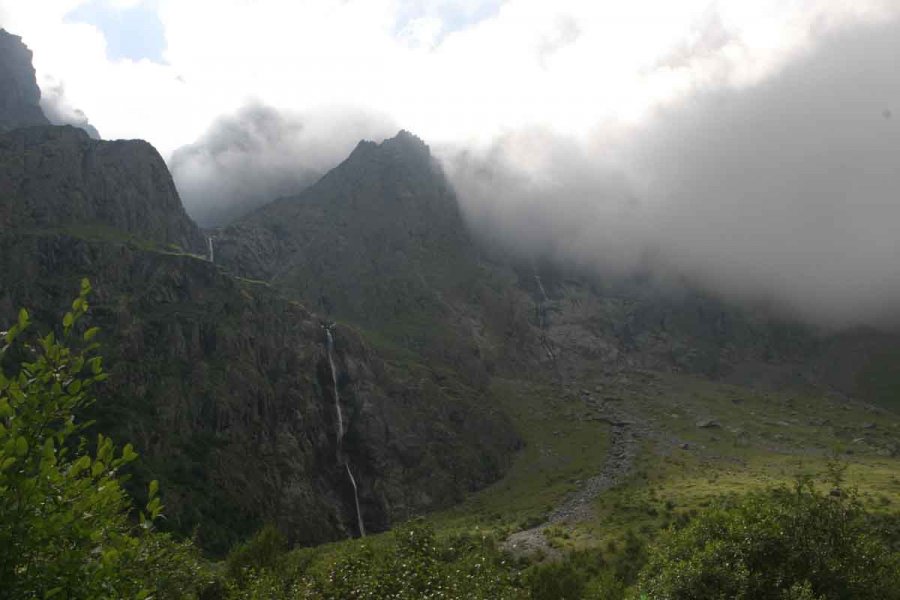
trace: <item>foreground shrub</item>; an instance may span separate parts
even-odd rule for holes
[[[783,488],[751,494],[734,504],[713,509],[703,513],[682,530],[671,534],[654,548],[640,579],[641,598],[672,600],[704,599],[773,600],[836,600],[867,599],[891,600],[900,598],[900,555],[892,550],[880,535],[854,493],[837,489],[831,494],[818,493],[809,480],[798,482],[793,489]]]
[[[79,321],[88,309],[87,296],[91,288],[85,280],[71,311],[63,317],[61,343],[52,332],[44,336],[32,336],[28,312],[21,310],[17,323],[0,336],[0,524],[0,589],[4,598],[83,598],[98,599],[191,597],[209,578],[191,543],[178,543],[154,530],[152,524],[162,510],[156,483],[151,483],[146,511],[132,514],[131,501],[123,489],[121,469],[137,457],[130,444],[118,449],[109,438],[99,435],[91,448],[83,434],[89,424],[78,420],[79,411],[92,403],[91,388],[106,377],[93,339],[98,329],[80,330]],[[62,342],[77,344],[80,348],[72,349]]]

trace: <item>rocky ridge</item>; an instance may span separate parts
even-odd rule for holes
[[[85,228],[106,229],[111,234],[130,235],[150,243],[200,254],[206,252],[206,242],[200,230],[186,214],[164,161],[152,145],[140,140],[99,141],[91,139],[83,130],[69,126],[36,126],[15,129],[0,135],[0,228]]]
[[[49,125],[49,121],[40,108],[41,92],[36,82],[35,71],[32,65],[32,53],[22,41],[21,37],[11,34],[0,27],[0,132],[6,131],[19,127],[34,125]]]

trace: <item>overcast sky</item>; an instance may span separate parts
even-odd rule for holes
[[[840,325],[895,320],[900,306],[900,253],[898,249],[900,125],[900,0],[553,0],[462,1],[430,0],[0,0],[0,24],[23,38],[34,51],[39,83],[59,114],[86,115],[105,138],[146,138],[168,159],[190,210],[197,215],[210,203],[232,204],[287,190],[335,164],[362,137],[388,136],[402,126],[424,138],[444,161],[471,219],[521,244],[606,271],[627,271],[645,264],[664,265],[720,293],[769,298],[809,320]]]

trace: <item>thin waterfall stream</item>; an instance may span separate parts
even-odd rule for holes
[[[208,258],[209,262],[214,262],[214,244],[212,236],[207,236],[208,248]]]
[[[349,463],[344,457],[342,451],[342,443],[344,435],[344,425],[337,380],[337,372],[333,357],[334,339],[332,331],[333,324],[325,324],[327,357],[331,375],[336,417],[336,448],[338,464],[344,466],[353,491],[354,501],[360,537],[365,537],[366,533],[358,496],[358,488]]]
[[[350,468],[349,463],[345,463],[346,471],[353,489],[354,495],[355,506],[359,531],[361,537],[365,537],[366,533],[364,523],[362,518],[358,495],[357,484]]]
[[[334,342],[330,324],[325,327],[326,338],[327,356],[331,374],[332,382],[333,395],[335,407],[337,428],[336,436],[338,459],[339,461],[342,447],[343,433],[343,420],[337,383],[337,378],[335,365],[333,359],[333,348]]]
[[[547,305],[549,299],[536,268],[534,270],[534,279],[537,285],[542,298],[538,301],[536,309],[539,329],[541,330],[541,336],[540,340],[541,344],[551,361],[556,365],[556,357],[548,338],[547,339],[546,330],[547,325],[546,318]]]

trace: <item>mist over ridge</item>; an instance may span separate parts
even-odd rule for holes
[[[53,122],[68,122],[116,138],[144,137],[161,149],[189,212],[203,226],[218,226],[276,198],[297,193],[344,159],[360,139],[385,139],[404,127],[425,139],[443,164],[472,228],[531,257],[550,257],[605,276],[642,272],[695,285],[731,300],[776,306],[783,315],[828,327],[892,327],[900,323],[900,253],[896,239],[900,92],[892,66],[897,61],[900,11],[893,0],[806,0],[796,3],[695,0],[675,7],[648,0],[616,8],[569,1],[552,6],[530,0],[499,1],[489,10],[448,14],[444,4],[329,2],[313,7],[271,3],[237,44],[228,32],[245,24],[251,9],[239,2],[161,4],[153,9],[165,39],[160,57],[109,59],[111,34],[95,23],[72,21],[70,6],[0,1],[0,19],[32,47],[45,110]],[[222,27],[205,27],[213,3]],[[103,81],[118,81],[115,89],[101,93]]]
[[[776,75],[749,87],[706,90],[659,109],[644,124],[603,128],[580,140],[539,129],[511,133],[496,140],[486,151],[443,148],[443,157],[470,224],[483,235],[498,237],[525,255],[549,256],[606,275],[623,275],[638,271],[685,279],[727,299],[774,305],[782,314],[814,324],[839,328],[861,325],[896,327],[900,322],[900,180],[900,121],[893,115],[900,102],[900,81],[893,70],[900,59],[900,22],[836,33]]]

